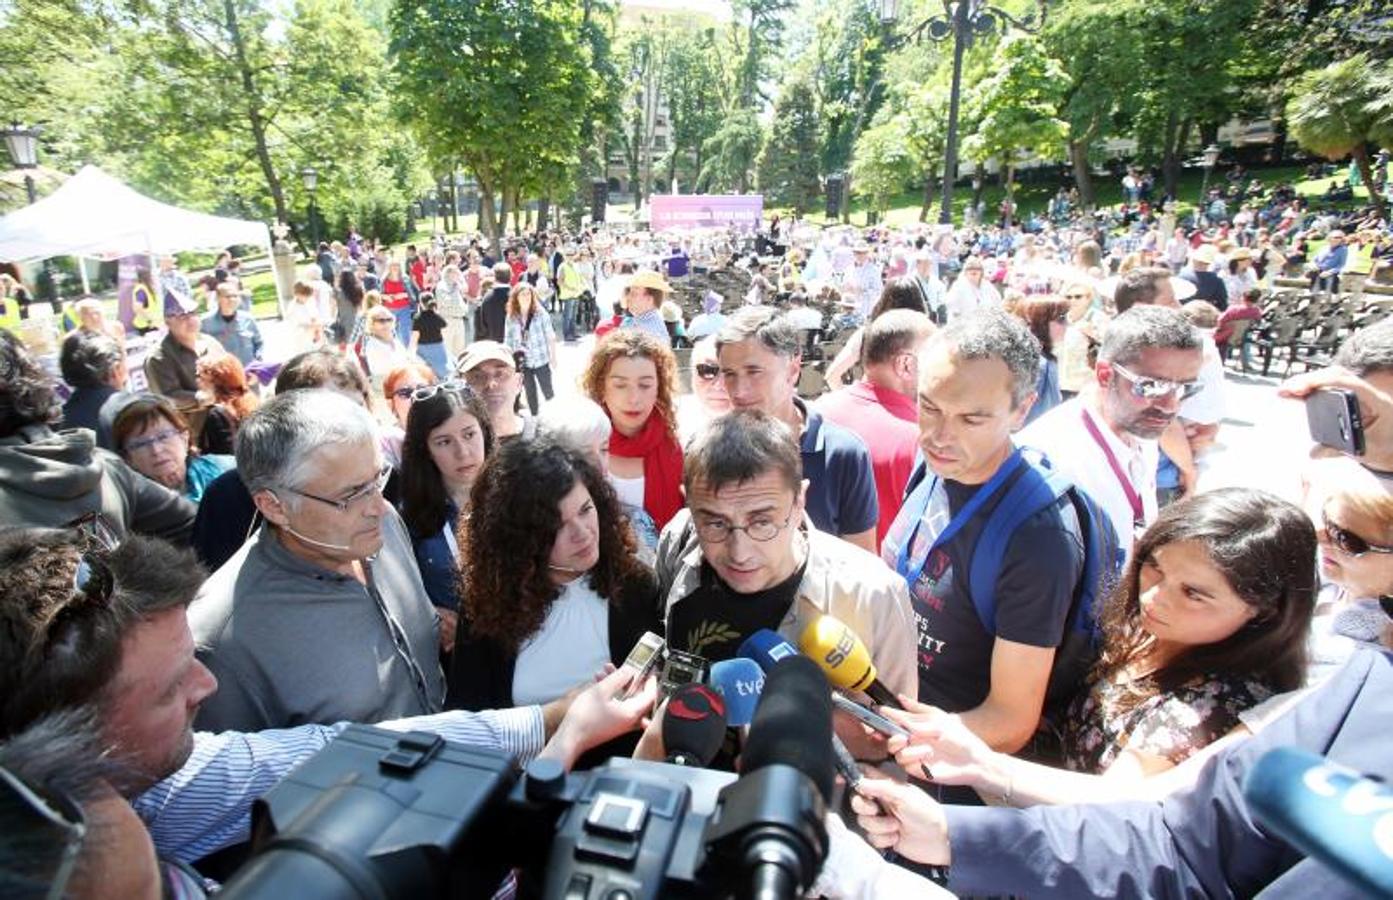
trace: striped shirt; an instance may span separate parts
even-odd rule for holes
[[[661,314],[657,309],[653,309],[631,318],[623,327],[632,328],[647,332],[666,344],[670,346],[671,337],[663,320]]]
[[[292,770],[324,747],[346,727],[346,722],[333,725],[305,725],[296,728],[255,732],[195,732],[193,753],[180,769],[136,798],[132,805],[145,822],[160,857],[190,863],[220,849],[249,839],[251,804],[277,784]],[[381,723],[379,727],[397,731],[421,730],[436,733],[448,740],[513,754],[522,762],[536,755],[546,742],[541,707],[531,707],[474,713],[454,711]]]
[[[525,321],[514,315],[509,315],[506,320],[504,342],[509,349],[515,351],[521,350],[524,354],[524,366],[530,370],[550,365],[550,346],[555,337],[549,312],[535,305],[529,321]]]

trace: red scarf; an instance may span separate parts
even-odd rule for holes
[[[642,459],[644,480],[644,508],[652,517],[659,531],[683,507],[683,501],[680,490],[683,462],[681,448],[674,436],[669,432],[660,414],[655,410],[638,433],[631,437],[623,435],[616,427],[611,435],[609,452],[616,456]]]

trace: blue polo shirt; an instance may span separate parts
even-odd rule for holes
[[[869,452],[863,442],[853,432],[825,419],[819,411],[810,408],[798,397],[793,400],[804,417],[805,425],[800,441],[803,475],[809,482],[805,510],[818,530],[835,535],[855,534],[875,528],[878,518],[878,504]]]

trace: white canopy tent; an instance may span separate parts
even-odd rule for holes
[[[96,167],[88,165],[47,197],[0,218],[0,259],[20,263],[62,256],[107,259],[138,255],[153,257],[185,250],[222,248],[233,245],[263,246],[271,253],[271,235],[265,224],[189,211],[148,198]]]

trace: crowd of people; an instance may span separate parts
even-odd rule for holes
[[[1335,366],[1294,379],[1282,389],[1296,398],[1330,386],[1354,391],[1365,414],[1364,456],[1315,452],[1294,503],[1266,491],[1204,484],[1199,477],[1225,415],[1223,363],[1215,335],[1295,258],[1268,212],[1191,231],[1150,213],[1114,228],[1075,218],[1061,200],[1061,223],[852,232],[780,222],[763,243],[784,253],[761,258],[732,232],[547,234],[506,246],[496,261],[482,242],[441,242],[399,259],[357,237],[321,245],[284,315],[293,355],[271,362],[234,274],[210,285],[206,315],[170,267],[143,306],[160,339],[143,366],[147,391],[132,391],[122,335],[96,312],[64,338],[53,362],[0,329],[0,749],[6,791],[33,800],[2,806],[0,884],[84,896],[200,895],[244,856],[252,802],[352,722],[378,723],[582,768],[630,753],[661,758],[662,701],[622,663],[645,631],[710,665],[733,658],[750,635],[768,628],[794,643],[819,616],[834,616],[864,641],[879,678],[902,708],[878,707],[908,734],[888,739],[839,711],[835,731],[867,771],[850,800],[859,836],[836,820],[817,892],[829,897],[934,895],[934,882],[968,895],[1251,895],[1264,885],[1341,897],[1341,882],[1278,838],[1246,825],[1240,778],[1264,748],[1294,743],[1388,778],[1380,733],[1389,713],[1393,631],[1393,322],[1372,326],[1345,342]],[[99,828],[106,840],[12,840],[41,817]],[[748,293],[727,296],[696,279],[732,265],[747,272]],[[561,391],[558,345],[584,341],[575,391]],[[825,366],[826,393],[799,392],[828,335],[841,335]],[[1338,276],[1333,229],[1314,276]],[[276,369],[266,387],[247,373],[253,365]],[[43,759],[87,760],[61,770]]]

